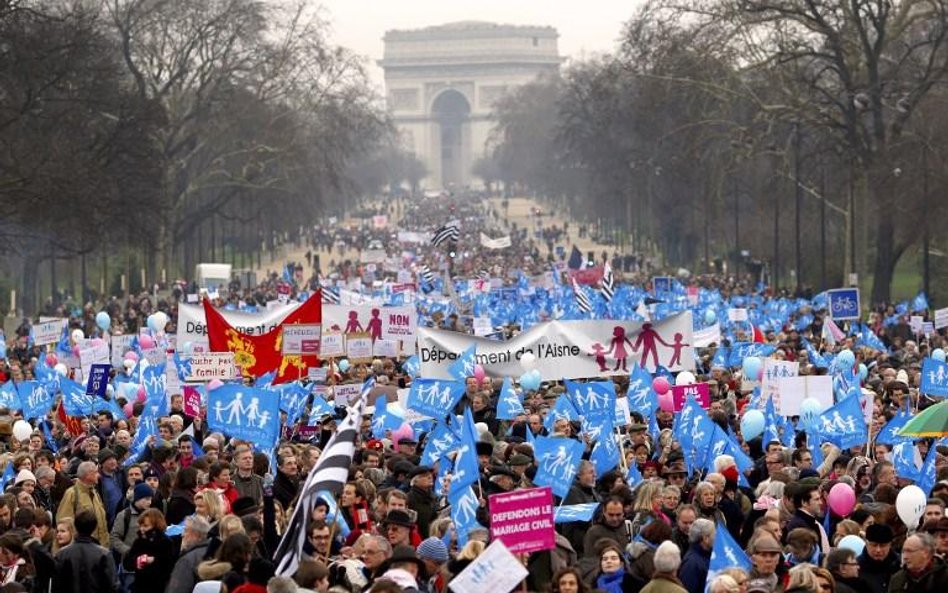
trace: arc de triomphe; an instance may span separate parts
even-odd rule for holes
[[[388,108],[400,133],[404,147],[425,162],[428,172],[425,187],[446,189],[472,185],[472,164],[482,155],[492,126],[491,115],[492,106],[503,94],[542,75],[556,73],[561,62],[558,52],[556,29],[549,27],[501,25],[474,21],[465,21],[413,30],[390,30],[384,35],[384,58],[377,63],[384,69]]]

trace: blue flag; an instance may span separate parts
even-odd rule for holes
[[[22,409],[15,385],[13,384],[12,379],[0,386],[0,407],[4,407],[12,411],[19,411]]]
[[[924,291],[920,291],[912,301],[911,306],[911,310],[915,313],[927,311],[929,307],[927,296]]]
[[[402,366],[403,369],[406,374],[413,378],[417,378],[420,373],[420,361],[417,355],[413,355],[405,360]]]
[[[3,474],[0,478],[0,487],[5,489],[8,484],[16,478],[14,467],[13,460],[12,458],[7,461],[6,467]]]
[[[578,522],[587,522],[591,521],[594,514],[600,503],[594,502],[592,503],[560,506],[556,507],[554,514],[554,524]]]
[[[453,463],[455,470],[451,478],[451,495],[478,481],[480,468],[477,456],[476,446],[479,436],[471,414],[470,408],[465,408],[459,438],[457,453]]]
[[[943,362],[930,358],[925,358],[923,361],[920,386],[920,391],[925,394],[938,397],[948,397],[948,363]]]
[[[513,387],[511,377],[505,377],[503,384],[501,388],[497,405],[497,409],[496,418],[502,420],[514,420],[518,415],[523,415],[525,411],[521,401]]]
[[[892,450],[892,462],[897,475],[903,479],[916,481],[919,477],[919,471],[915,461],[916,447],[912,441],[905,441],[895,445]]]
[[[122,467],[128,467],[136,463],[144,451],[148,443],[148,436],[157,435],[157,424],[154,414],[147,412],[140,417],[135,436],[130,446],[129,454]]]
[[[262,449],[271,449],[277,442],[280,430],[280,421],[279,398],[266,390],[237,384],[226,384],[208,392],[208,426],[212,431],[216,430],[234,438],[252,442]]]
[[[465,393],[465,382],[458,380],[454,381],[438,379],[419,378],[412,381],[406,403],[407,407],[424,415],[437,419],[443,418],[452,411]]]
[[[724,570],[730,568],[737,568],[749,573],[753,567],[749,558],[740,546],[730,534],[725,524],[719,522],[716,526],[715,535],[706,581],[706,588]]]
[[[64,377],[60,380],[60,386],[63,396],[62,403],[67,414],[71,416],[83,416],[90,415],[94,409],[94,403],[95,397],[86,393],[85,387],[76,382]]]
[[[152,409],[157,416],[164,416],[168,414],[170,410],[167,394],[165,368],[164,364],[150,365],[141,371],[141,379],[147,395],[146,402],[146,407]]]
[[[929,447],[926,457],[918,473],[916,484],[928,497],[935,483],[936,475],[936,459],[937,455],[935,443],[932,443]]]
[[[177,375],[180,381],[186,381],[191,374],[191,365],[190,358],[181,358],[178,352],[173,353],[173,361],[175,365]]]
[[[255,387],[262,388],[269,387],[272,383],[276,376],[276,371],[274,370],[263,374],[255,380],[254,385]]]
[[[325,520],[327,524],[331,525],[335,523],[336,527],[339,531],[339,535],[344,539],[347,538],[351,531],[343,516],[339,512],[336,500],[332,493],[327,490],[321,490],[316,493],[316,499],[324,502],[327,506],[327,514]]]
[[[428,434],[420,463],[424,466],[431,466],[454,448],[459,441],[458,437],[447,425],[444,421],[438,421],[435,426],[433,431]]]
[[[818,368],[829,368],[829,363],[816,349],[809,341],[801,337],[802,344],[807,353],[807,357],[812,364]]]
[[[371,424],[372,436],[377,439],[385,438],[386,431],[393,431],[398,429],[402,423],[402,419],[394,414],[389,412],[387,408],[388,404],[387,398],[380,397],[376,399],[375,410],[372,417]]]
[[[465,381],[467,377],[473,376],[476,363],[476,343],[460,354],[456,360],[449,365],[448,370],[451,376],[460,381]]]
[[[479,505],[478,499],[469,483],[465,487],[455,489],[452,485],[452,491],[448,497],[451,508],[451,518],[457,534],[459,548],[467,543],[468,534],[472,530],[480,527],[476,515]]]
[[[638,412],[643,418],[647,418],[653,414],[658,405],[657,395],[652,388],[652,377],[646,370],[639,365],[632,365],[632,369],[630,372],[629,384],[627,396],[630,412]]]
[[[571,401],[567,394],[562,394],[557,399],[553,407],[544,419],[544,426],[548,431],[552,432],[554,424],[557,420],[564,419],[572,421],[579,419],[580,414]]]
[[[326,415],[331,415],[335,414],[335,408],[319,393],[314,393],[310,416],[310,421]]]
[[[566,391],[571,401],[587,423],[591,425],[602,426],[606,421],[610,422],[615,418],[616,398],[615,387],[613,381],[602,381],[581,383],[567,380],[565,382]]]
[[[554,493],[561,498],[567,495],[575,477],[584,448],[583,444],[573,439],[548,437],[540,437],[535,440],[536,446],[535,453],[538,465],[538,469],[534,483],[538,486],[550,486]]]
[[[629,465],[629,467],[625,477],[625,479],[630,488],[634,488],[642,482],[643,478],[634,460]]]
[[[24,381],[15,386],[21,404],[24,418],[29,419],[38,419],[43,417],[47,414],[51,407],[53,402],[53,396],[49,390],[38,381]]]
[[[901,429],[911,418],[911,414],[903,408],[883,427],[875,439],[875,443],[893,446],[900,442],[913,440],[910,437],[905,437],[898,434]]]
[[[50,430],[49,423],[48,419],[43,421],[39,423],[43,431],[45,441],[49,449],[54,453],[58,453],[58,447],[56,442]]]
[[[867,427],[859,399],[855,396],[850,396],[825,411],[819,418],[819,431],[823,438],[844,450],[857,445],[867,442]]]
[[[620,459],[620,455],[611,419],[601,428],[598,439],[591,452],[590,459],[594,466],[596,471],[596,476],[599,477],[616,467],[619,463]]]

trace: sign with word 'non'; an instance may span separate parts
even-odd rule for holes
[[[548,487],[517,490],[491,495],[489,500],[491,539],[500,539],[513,554],[523,554],[555,548],[555,540],[552,490]]]
[[[208,381],[216,379],[223,381],[233,379],[236,375],[234,356],[233,352],[207,352],[209,353],[192,354],[189,360],[191,372],[187,379],[189,381]]]

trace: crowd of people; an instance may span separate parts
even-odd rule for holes
[[[908,328],[908,316],[883,307],[873,312],[868,325],[885,346],[876,350],[847,337],[832,345],[821,339],[825,310],[805,310],[761,337],[779,359],[800,362],[800,375],[826,373],[812,362],[804,339],[824,353],[851,349],[868,371],[861,385],[874,403],[869,442],[843,450],[828,443],[817,443],[819,464],[799,420],[791,443],[742,437],[740,420],[752,396],[739,367],[720,363],[715,351],[727,342],[699,350],[695,375],[710,386],[709,418],[737,440],[754,465],[741,473],[732,455],[718,455],[710,472],[692,466],[674,432],[676,414],[657,409],[655,421],[633,412],[630,423],[618,429],[623,461],[602,473],[589,459],[594,444],[579,421],[546,421],[564,388],[556,381],[522,394],[524,413],[511,421],[496,418],[502,378],[467,377],[457,412],[469,409],[477,428],[479,527],[459,535],[436,467],[420,463],[431,434],[374,436],[371,407],[364,414],[344,489],[313,504],[298,569],[278,577],[276,550],[289,525],[303,485],[347,412],[302,417],[298,423],[316,427],[311,431],[286,430],[272,457],[248,443],[208,429],[204,413],[186,413],[181,393],[168,393],[170,413],[156,419],[157,432],[140,453],[132,450],[145,406],[133,401],[129,418],[104,411],[88,417],[66,417],[55,404],[45,418],[23,418],[19,410],[0,409],[0,431],[7,448],[0,505],[0,591],[179,593],[203,592],[442,593],[490,544],[489,496],[535,486],[538,467],[532,440],[545,436],[580,441],[586,449],[566,496],[553,500],[557,508],[596,504],[587,520],[557,523],[554,548],[519,556],[529,571],[521,589],[541,593],[760,593],[889,593],[943,591],[948,584],[948,453],[937,440],[919,439],[915,444],[921,458],[937,446],[935,482],[919,523],[905,525],[896,509],[897,494],[913,480],[899,474],[891,445],[874,442],[888,421],[906,407],[917,410],[936,401],[919,392],[921,362],[946,341],[938,332],[921,341]],[[567,241],[568,227],[528,229],[507,224],[500,208],[439,199],[409,206],[400,216],[412,229],[433,230],[450,218],[460,218],[466,237],[510,235],[510,248],[486,249],[475,240],[462,242],[451,274],[474,278],[483,269],[516,285],[511,269],[538,276],[563,257],[543,248],[546,240]],[[96,312],[106,311],[121,331],[135,332],[154,309],[168,313],[172,334],[177,304],[193,288],[185,287],[168,299],[115,299],[76,311],[54,310],[90,336],[96,335]],[[293,295],[363,274],[361,262],[338,260],[328,250],[357,236],[321,225],[299,239],[323,254],[318,264],[310,252],[311,277],[291,279]],[[32,379],[44,352],[30,344],[28,323],[10,338],[0,379],[13,385]],[[380,385],[410,385],[414,377],[399,358],[332,369],[336,383],[362,382],[373,376]],[[287,277],[276,272],[252,290],[236,285],[220,296],[218,306],[268,302]],[[719,529],[744,549],[749,561],[718,570],[710,565]],[[754,293],[750,278],[707,276],[692,281],[727,298]],[[359,247],[377,240],[390,255],[406,250],[390,230],[364,227],[357,232]],[[826,500],[836,484],[850,485],[857,503],[846,517],[831,514]],[[445,256],[431,252],[406,265],[441,265]],[[648,269],[631,270],[621,281],[643,284]],[[12,430],[18,420],[28,420],[33,430],[17,439]],[[613,377],[618,396],[627,393],[629,376]],[[765,288],[756,293],[767,302],[780,297]],[[813,317],[802,329],[795,322],[804,314]],[[452,329],[466,331],[455,314]]]

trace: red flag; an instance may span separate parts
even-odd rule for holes
[[[282,326],[293,324],[321,324],[321,295],[318,291],[283,320],[282,324],[271,331],[261,335],[250,335],[242,333],[233,328],[215,308],[211,306],[208,300],[204,300],[204,306],[210,350],[216,352],[234,352],[235,361],[245,378],[255,378],[275,370],[274,384],[289,382],[306,376],[308,367],[320,364],[317,356],[282,355]]]
[[[753,342],[758,343],[765,343],[765,337],[763,333],[756,325],[752,325],[753,331]]]
[[[63,423],[67,432],[74,436],[78,436],[83,434],[81,419],[77,417],[68,416],[65,411],[64,407],[61,402],[57,411],[58,419]]]

